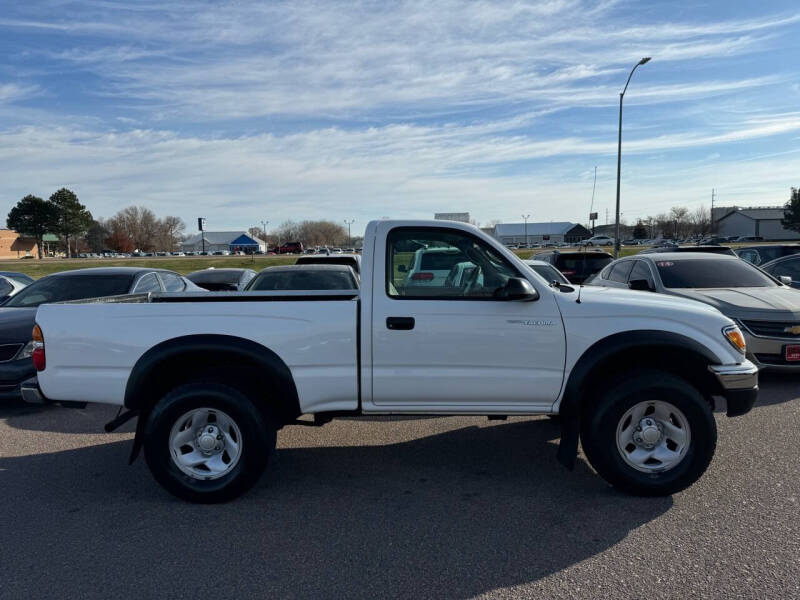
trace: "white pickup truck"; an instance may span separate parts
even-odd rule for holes
[[[142,447],[153,476],[172,493],[191,502],[219,502],[235,498],[255,483],[266,467],[280,428],[300,423],[321,425],[339,416],[378,415],[559,415],[562,431],[558,459],[570,469],[575,463],[579,438],[589,462],[610,484],[635,495],[662,495],[679,491],[698,479],[710,463],[717,443],[713,409],[725,407],[730,417],[748,412],[756,400],[758,369],[745,359],[744,337],[734,323],[713,308],[693,301],[637,291],[574,287],[544,280],[501,244],[471,225],[451,222],[381,220],[367,225],[359,291],[251,292],[212,294],[155,294],[40,306],[36,318],[34,360],[39,377],[23,386],[26,400],[44,402],[93,402],[124,406],[128,411],[107,425],[109,431],[131,416],[138,416],[131,462]],[[430,277],[420,256],[435,250],[431,266],[460,272],[460,277]]]

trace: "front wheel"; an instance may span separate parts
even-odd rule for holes
[[[594,406],[588,406],[581,427],[581,442],[589,462],[604,479],[619,489],[634,495],[650,496],[669,495],[685,489],[699,479],[710,463],[715,450],[717,436],[716,425],[710,405],[693,386],[684,380],[670,374],[657,371],[643,371],[634,377],[608,386]]]
[[[242,494],[257,481],[265,469],[276,442],[276,428],[266,421],[250,399],[240,391],[225,384],[212,382],[182,385],[174,389],[162,398],[149,415],[144,434],[144,448],[146,461],[155,479],[166,489],[177,497],[193,502],[204,503],[226,502]]]

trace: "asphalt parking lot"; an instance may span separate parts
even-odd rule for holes
[[[573,598],[577,597],[666,598],[800,597],[800,380],[791,377],[763,376],[760,403],[744,418],[717,417],[720,433],[717,454],[707,474],[690,489],[673,497],[649,499],[627,497],[608,487],[582,459],[571,474],[554,461],[559,425],[545,417],[492,422],[479,418],[338,420],[322,428],[287,427],[279,435],[278,450],[270,469],[254,490],[231,504],[213,506],[190,505],[172,498],[153,481],[142,459],[127,467],[132,425],[112,435],[102,433],[102,424],[114,416],[114,408],[93,406],[85,410],[2,405],[0,409],[0,487],[3,499],[0,598],[107,598],[118,596],[221,599],[234,597],[343,598],[406,597]]]

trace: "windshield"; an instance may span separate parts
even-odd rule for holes
[[[51,276],[40,279],[22,290],[5,303],[4,307],[36,307],[43,303],[48,303],[125,294],[127,294],[133,280],[133,275],[87,275]]]
[[[201,286],[206,283],[217,284],[225,283],[234,284],[238,284],[242,276],[242,272],[237,270],[220,270],[213,269],[194,272],[186,276],[191,281]]]
[[[562,255],[558,257],[557,266],[563,273],[578,274],[592,274],[600,270],[613,260],[610,256],[604,255],[597,256],[588,253],[566,256]]]
[[[249,291],[264,291],[285,290],[289,291],[304,290],[342,290],[357,289],[357,285],[352,275],[348,271],[312,270],[282,271],[266,272],[259,274],[248,288]]]
[[[557,269],[550,265],[530,265],[533,270],[549,282],[556,281],[563,283],[570,283]]]
[[[669,288],[732,288],[755,287],[773,287],[777,285],[772,279],[745,261],[737,260],[721,260],[705,259],[679,260],[656,261],[656,265],[664,287]]]

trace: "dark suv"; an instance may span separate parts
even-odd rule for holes
[[[304,250],[302,242],[295,241],[297,242],[289,242],[285,243],[279,247],[278,252],[280,254],[302,254]]]
[[[749,262],[755,265],[762,265],[782,257],[795,254],[800,252],[800,244],[794,244],[792,245],[760,245],[741,247],[735,250],[736,255],[740,258]]]
[[[573,284],[580,284],[613,261],[613,256],[607,252],[597,251],[575,251],[563,252],[557,250],[549,252],[545,252],[534,255],[533,259],[545,261],[553,265]]]

